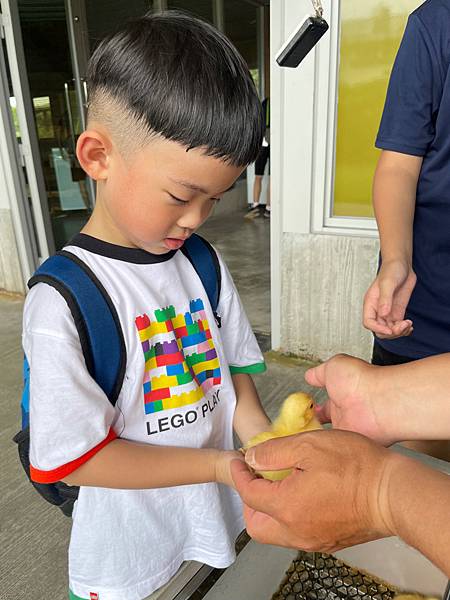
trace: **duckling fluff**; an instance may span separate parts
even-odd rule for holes
[[[292,435],[302,432],[321,428],[321,425],[315,416],[314,409],[314,403],[311,397],[305,393],[299,392],[290,395],[284,402],[281,408],[278,416],[273,423],[270,430],[256,435],[248,441],[244,449],[247,449],[261,443],[274,438]],[[291,469],[286,470],[272,471],[262,471],[257,473],[265,478],[274,481],[283,479],[291,473]]]

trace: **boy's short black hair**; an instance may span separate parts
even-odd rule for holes
[[[259,99],[247,65],[229,40],[210,24],[178,11],[165,11],[158,13],[150,13],[129,22],[119,31],[103,40],[96,49],[90,60],[88,72],[88,84],[90,104],[94,105],[98,95],[108,97],[130,112],[150,134],[159,134],[166,138],[180,143],[189,149],[203,147],[208,155],[217,157],[237,166],[246,166],[255,160],[262,144],[264,129],[264,120]]]

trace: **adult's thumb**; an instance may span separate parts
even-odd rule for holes
[[[322,363],[315,367],[311,368],[306,371],[304,376],[307,383],[312,386],[317,387],[324,387],[326,383],[325,376],[326,363]]]
[[[253,447],[247,450],[245,456],[246,463],[255,470],[277,470],[291,468],[297,463],[299,459],[297,447],[297,439],[301,434],[273,439]]]

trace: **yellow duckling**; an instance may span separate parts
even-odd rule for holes
[[[271,439],[278,437],[283,437],[296,434],[302,432],[321,428],[321,425],[315,416],[314,409],[314,403],[311,397],[305,393],[300,392],[289,395],[284,402],[281,408],[278,416],[273,423],[270,430],[256,435],[248,441],[244,449],[246,449]],[[291,469],[286,470],[258,472],[265,478],[273,481],[283,479],[291,473]]]

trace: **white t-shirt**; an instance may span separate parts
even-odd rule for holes
[[[231,373],[264,371],[264,361],[227,268],[220,259],[222,278],[219,312],[223,326],[218,330],[206,293],[198,276],[187,258],[179,251],[157,256],[138,249],[122,248],[79,233],[66,249],[87,264],[104,286],[117,310],[125,341],[127,360],[123,385],[115,408],[88,373],[72,316],[64,298],[49,285],[40,282],[28,293],[24,315],[23,346],[30,365],[30,457],[33,480],[50,483],[64,478],[115,437],[157,445],[233,449],[232,420],[236,402]],[[185,560],[195,560],[223,569],[235,560],[234,541],[244,526],[240,499],[233,489],[221,484],[207,483],[194,485],[144,490],[124,490],[82,487],[74,511],[69,554],[69,585],[74,594],[88,598],[97,593],[100,600],[140,600],[166,583]]]

